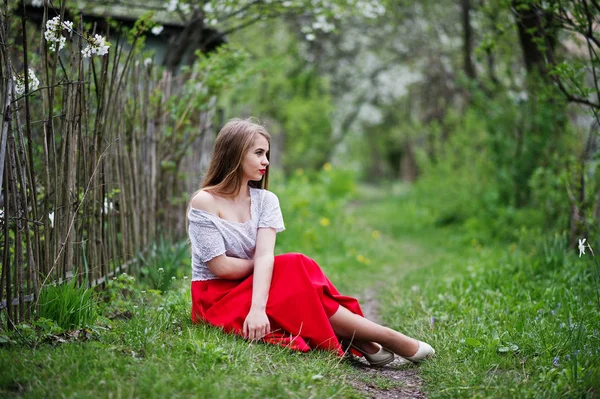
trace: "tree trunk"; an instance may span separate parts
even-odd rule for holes
[[[547,57],[552,55],[556,44],[556,30],[553,26],[553,14],[544,10],[536,3],[523,0],[512,0],[512,6],[515,11],[516,20],[520,42],[526,68],[529,75],[536,74],[545,79],[548,77],[548,71],[545,65]]]
[[[472,60],[473,44],[473,30],[470,22],[471,2],[470,0],[461,0],[462,17],[463,35],[463,57],[465,74],[472,80],[476,79],[476,71],[475,66]]]

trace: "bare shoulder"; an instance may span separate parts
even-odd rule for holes
[[[196,193],[192,199],[191,198],[190,204],[192,208],[197,209],[203,210],[208,212],[216,214],[218,209],[217,205],[217,201],[213,195],[209,192],[202,190]]]

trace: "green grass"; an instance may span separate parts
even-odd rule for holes
[[[455,225],[436,229],[433,213],[419,206],[419,197],[399,194],[367,198],[370,205],[360,208],[361,216],[401,245],[389,254],[392,260],[383,271],[396,281],[387,285],[381,296],[384,319],[390,326],[432,343],[438,353],[436,359],[421,366],[430,397],[597,397],[600,383],[600,311],[593,274],[594,266],[592,259],[583,257],[579,259],[573,250],[569,249],[564,235],[543,236],[538,232],[522,230],[519,242],[490,241],[484,246],[472,231]]]
[[[71,329],[78,328],[93,324],[97,316],[97,309],[96,300],[93,295],[94,293],[92,289],[77,286],[75,279],[60,285],[47,285],[41,290],[39,298],[39,317],[53,320],[60,328],[67,329]]]
[[[325,169],[311,181],[303,174],[278,190],[288,230],[278,236],[277,253],[300,251],[316,259],[341,292],[356,295],[373,288],[378,291],[383,319],[389,326],[431,343],[438,353],[435,359],[419,366],[426,383],[424,387],[430,397],[598,397],[600,349],[600,320],[591,258],[577,257],[562,235],[544,236],[531,230],[518,230],[519,242],[495,241],[488,231],[479,236],[472,225],[450,224],[441,228],[436,222],[440,211],[425,207],[422,200],[404,185],[385,190],[360,187],[357,200],[347,207],[347,196],[353,189],[346,176]],[[53,320],[45,318],[20,328],[18,333],[0,332],[0,396],[38,397],[270,397],[360,397],[349,381],[365,377],[347,362],[327,352],[298,353],[270,345],[253,344],[204,325],[190,324],[189,264],[183,261],[181,246],[159,245],[156,257],[143,260],[148,272],[141,274],[142,280],[123,274],[112,280],[98,307],[97,321],[75,331],[66,331]],[[177,260],[163,272],[174,277],[168,291],[159,291],[161,275],[149,276],[169,259]],[[392,389],[397,384],[382,377],[369,380],[375,388]]]

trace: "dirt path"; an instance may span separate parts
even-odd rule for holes
[[[353,387],[363,393],[369,398],[427,398],[422,391],[422,381],[419,374],[419,368],[408,361],[397,357],[395,361],[388,365],[378,368],[371,368],[364,359],[354,357],[353,362],[357,369],[357,378],[349,382]],[[358,296],[361,306],[366,317],[376,322],[381,323],[379,312],[379,305],[376,295],[377,287],[373,287],[365,291],[362,295]]]

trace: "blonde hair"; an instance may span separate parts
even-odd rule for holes
[[[220,131],[215,142],[210,164],[198,191],[204,189],[213,193],[228,196],[234,196],[238,194],[241,187],[243,176],[242,160],[254,141],[258,133],[267,139],[270,148],[271,137],[266,128],[250,119],[243,119],[235,118],[226,123]],[[260,181],[249,181],[249,187],[268,189],[269,166],[266,171]],[[269,151],[267,151],[267,159],[269,159]]]

